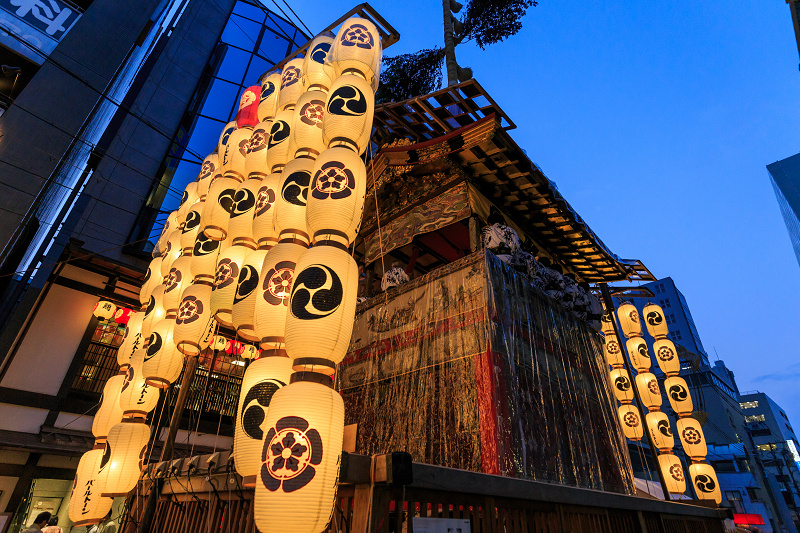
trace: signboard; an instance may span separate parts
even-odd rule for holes
[[[0,0],[0,42],[24,56],[39,64],[53,51],[58,43],[77,21],[81,15],[79,11],[61,0]]]
[[[470,519],[451,519],[429,518],[414,517],[412,524],[415,533],[470,533]]]

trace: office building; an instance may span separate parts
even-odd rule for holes
[[[798,218],[800,211],[800,153],[788,158],[778,161],[767,166],[771,182],[796,256],[800,264],[800,222]]]

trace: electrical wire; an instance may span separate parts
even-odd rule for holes
[[[283,4],[287,7],[300,23],[308,32],[310,36],[316,35],[305,23],[286,1],[287,0],[282,0]],[[273,3],[277,4],[274,0]]]

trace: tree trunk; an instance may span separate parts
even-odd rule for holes
[[[458,67],[455,55],[455,44],[453,34],[452,16],[450,8],[450,0],[442,0],[443,8],[444,36],[445,60],[448,82],[448,87],[458,83],[457,68]]]

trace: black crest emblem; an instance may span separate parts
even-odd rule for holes
[[[182,206],[188,201],[189,195],[188,191],[184,190],[179,206]]]
[[[682,436],[685,442],[692,444],[698,444],[702,441],[702,437],[699,431],[692,427],[686,427],[682,432]]]
[[[194,322],[199,319],[204,309],[203,302],[196,297],[191,295],[184,297],[179,307],[176,319],[176,325],[187,324]]]
[[[276,88],[274,84],[270,81],[265,81],[262,86],[261,89],[260,102],[262,102],[266,99],[273,94]]]
[[[245,433],[252,439],[261,440],[263,437],[263,431],[261,426],[264,421],[266,416],[265,409],[269,407],[273,394],[287,384],[275,379],[265,379],[252,386],[248,391],[242,405],[241,426]]]
[[[288,416],[280,419],[274,427],[270,429],[266,435],[262,455],[264,461],[261,471],[261,480],[265,488],[272,492],[281,489],[285,492],[293,492],[307,485],[315,476],[315,467],[322,462],[324,452],[321,436],[317,430],[309,427],[308,421],[298,416]]]
[[[256,200],[254,193],[250,190],[246,188],[241,188],[236,193],[234,200],[234,204],[230,216],[234,218],[250,212],[255,208]]]
[[[157,354],[161,349],[163,345],[163,341],[160,334],[154,331],[149,337],[145,347],[146,351],[145,357],[144,359],[145,361],[149,360]]]
[[[668,393],[673,400],[678,401],[685,401],[688,397],[688,392],[681,384],[676,384],[669,387]]]
[[[347,168],[343,163],[336,161],[331,161],[322,165],[319,171],[315,174],[312,186],[312,196],[317,199],[342,199],[350,196],[355,186],[355,179],[351,170]]]
[[[684,475],[683,470],[681,465],[677,464],[672,464],[669,469],[670,474],[673,479],[678,482],[684,482]]]
[[[255,216],[257,217],[262,215],[268,211],[272,206],[276,199],[275,191],[268,186],[264,186],[259,189],[255,208],[256,208]]]
[[[357,87],[350,85],[342,85],[331,94],[328,100],[327,108],[327,112],[332,115],[349,116],[359,116],[364,115],[367,111],[367,101],[364,95]]]
[[[217,199],[218,204],[228,213],[231,214],[233,210],[235,205],[235,201],[237,190],[232,188],[228,189],[221,191]]]
[[[288,87],[296,83],[300,80],[301,76],[301,70],[294,66],[289,66],[283,70],[281,80],[281,89]]]
[[[315,126],[320,129],[322,129],[322,125],[324,114],[325,103],[320,100],[312,100],[304,105],[300,111],[299,118],[304,123],[311,126]]]
[[[331,43],[327,42],[323,42],[316,45],[312,51],[310,55],[312,60],[320,64],[324,64],[331,47]]]
[[[631,385],[629,379],[624,376],[619,376],[614,380],[614,384],[617,389],[622,392],[626,392],[631,389]]]
[[[716,484],[713,479],[709,476],[705,474],[700,474],[695,477],[694,482],[697,489],[702,492],[707,494],[712,493],[716,490]]]
[[[217,252],[220,245],[220,241],[215,241],[210,238],[203,232],[197,235],[193,249],[193,256],[202,256]]]
[[[371,49],[374,45],[374,39],[371,33],[366,26],[358,23],[354,23],[350,27],[343,31],[340,41],[343,46],[353,46],[365,49]]]
[[[222,289],[232,284],[237,278],[239,274],[239,268],[237,264],[229,258],[226,258],[219,261],[216,269],[213,290]]]
[[[110,460],[111,456],[111,449],[108,441],[106,441],[104,450],[102,458],[99,467],[99,471],[103,470]]]
[[[259,127],[253,131],[249,140],[246,146],[246,153],[249,154],[263,150],[267,148],[267,142],[268,134],[263,128]]]
[[[284,201],[297,206],[304,207],[307,205],[308,190],[311,176],[309,171],[303,170],[299,170],[289,175],[284,182],[281,193]]]
[[[165,293],[170,292],[179,286],[179,285],[182,280],[183,275],[181,271],[173,267],[170,271],[165,282]]]
[[[657,430],[663,435],[670,438],[673,437],[669,422],[670,421],[661,419],[657,424]]]
[[[235,126],[229,126],[224,132],[222,136],[221,144],[224,146],[227,146],[228,141],[231,135],[236,128]]]
[[[647,322],[652,326],[660,325],[663,321],[663,317],[660,312],[654,311],[649,311],[646,317]]]
[[[155,307],[155,298],[151,295],[148,301],[148,304],[145,311],[145,318],[147,317],[154,311]]]
[[[334,313],[342,303],[343,297],[343,286],[337,274],[327,266],[318,264],[309,266],[298,275],[292,290],[290,308],[293,315],[302,320],[312,320],[326,317]]]
[[[248,297],[258,286],[259,278],[259,274],[255,267],[246,264],[241,270],[239,276],[236,293],[233,301],[234,305]]]
[[[192,210],[187,214],[182,232],[182,233],[186,233],[192,231],[200,225],[201,219],[201,215],[197,210]]]
[[[268,147],[270,149],[284,142],[289,138],[290,132],[290,127],[288,123],[282,120],[277,120],[271,125]]]

